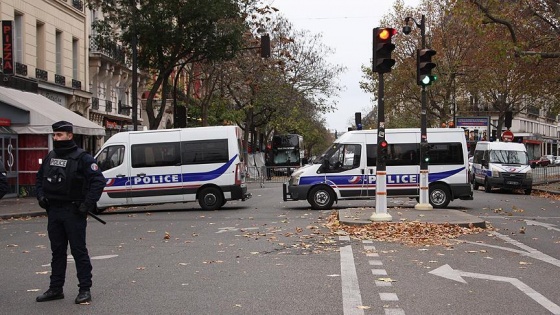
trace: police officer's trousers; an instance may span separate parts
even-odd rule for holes
[[[92,267],[86,244],[86,234],[87,220],[86,216],[77,213],[77,207],[71,203],[64,203],[60,204],[50,204],[48,212],[48,235],[50,240],[52,253],[52,261],[51,263],[52,273],[50,277],[50,288],[62,288],[65,282],[65,278],[67,263],[67,252],[68,242],[70,245],[71,253],[75,261],[80,291],[84,291],[89,290],[92,284]]]

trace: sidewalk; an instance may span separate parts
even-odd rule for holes
[[[387,212],[392,216],[392,222],[396,222],[403,221],[407,222],[414,221],[426,222],[438,224],[450,223],[462,226],[468,226],[472,224],[478,227],[485,227],[485,221],[475,216],[471,215],[459,210],[444,209],[424,210],[417,210],[413,208],[400,208],[398,209],[391,209]],[[0,219],[4,219],[28,217],[42,216],[46,214],[45,210],[40,207],[35,197],[25,197],[23,198],[8,198],[0,199]],[[371,208],[349,208],[339,210],[339,219],[341,223],[353,225],[366,224],[372,223],[369,219],[375,209]],[[551,194],[560,194],[560,182],[556,182],[543,185],[534,186],[532,190],[537,191],[547,192]]]

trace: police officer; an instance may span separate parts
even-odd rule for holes
[[[6,170],[4,166],[4,163],[1,158],[0,161],[0,199],[9,191],[9,187],[7,179],[7,175]]]
[[[64,298],[63,289],[67,264],[67,248],[69,242],[72,255],[75,261],[79,283],[79,293],[75,300],[76,304],[90,302],[92,298],[90,291],[92,284],[92,267],[86,244],[87,212],[94,210],[105,186],[106,181],[93,157],[75,144],[73,140],[73,125],[66,121],[59,121],[52,125],[54,150],[46,156],[37,174],[36,189],[39,205],[47,211],[48,217],[48,232],[52,254],[50,284],[49,289],[44,293],[36,298],[37,302],[49,301]]]

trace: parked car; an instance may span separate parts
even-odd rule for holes
[[[555,166],[560,165],[560,156],[550,155],[546,155],[544,156],[550,160],[550,164],[548,165]]]
[[[532,160],[529,161],[532,168],[539,167],[544,167],[550,165],[551,163],[550,159],[549,159],[545,156],[540,157],[540,158]]]

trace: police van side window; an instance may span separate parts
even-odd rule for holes
[[[122,164],[124,159],[125,147],[121,145],[117,145],[115,146],[110,146],[103,149],[97,157],[97,163],[101,170],[101,171],[105,171],[113,168]]]
[[[172,166],[179,166],[181,162],[180,147],[180,142],[170,142],[168,143],[161,143],[139,144],[131,146],[132,162],[132,167],[135,168],[151,167]]]
[[[388,153],[389,157],[386,163],[387,166],[394,166],[415,165],[419,165],[419,145],[415,143],[401,143],[397,144],[389,144],[388,149]]]
[[[439,165],[464,164],[464,160],[463,151],[461,143],[432,143],[430,149],[429,154],[429,165]]]
[[[212,140],[185,141],[181,143],[182,157],[182,164],[185,165],[201,164],[220,163],[225,163],[229,161],[228,139],[215,139]]]

